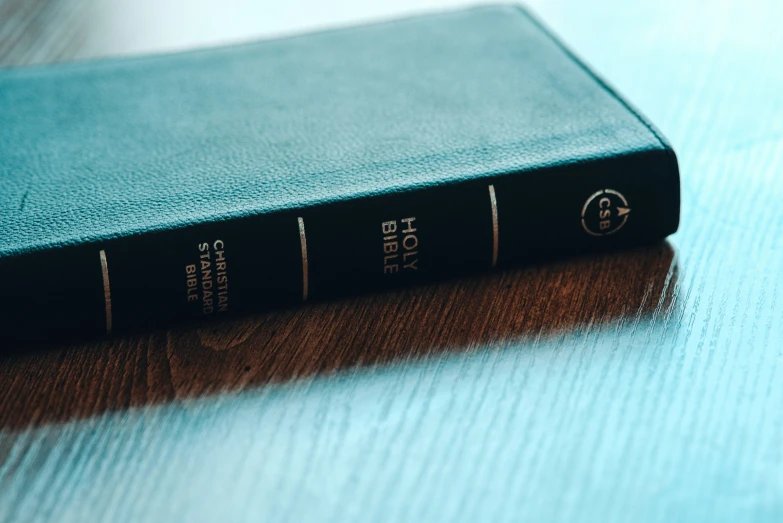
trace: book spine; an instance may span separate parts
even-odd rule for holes
[[[411,189],[268,214],[214,222],[26,254],[1,260],[4,334],[24,338],[62,339],[162,327],[181,321],[216,318],[365,291],[394,288],[459,275],[517,266],[540,258],[628,246],[660,240],[677,229],[679,217],[679,178],[673,152],[657,148],[616,157],[515,173],[499,173],[464,182]]]

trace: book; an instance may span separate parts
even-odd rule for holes
[[[206,319],[522,265],[541,258],[624,247],[658,241],[677,230],[679,218],[679,173],[674,151],[657,130],[523,8],[511,5],[467,9],[241,45],[173,54],[0,70],[0,283],[2,332],[5,336],[56,340],[163,327],[179,321]]]

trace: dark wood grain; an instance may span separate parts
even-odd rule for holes
[[[675,315],[676,271],[671,246],[667,244],[603,257],[585,258],[526,270],[320,304],[268,314],[97,343],[44,350],[4,358],[0,373],[0,426],[22,430],[31,426],[97,415],[105,412],[216,394],[322,375],[326,376],[357,367],[374,367],[448,354],[479,350],[486,346],[559,336],[577,330],[632,321],[643,326],[655,315]],[[602,282],[610,271],[614,276]]]
[[[627,252],[574,259],[390,293],[363,296],[217,323],[20,353],[0,358],[0,520],[7,521],[259,521],[478,521],[783,521],[783,65],[783,5],[773,1],[704,3],[667,0],[576,2],[531,2],[544,19],[663,129],[678,151],[683,175],[683,228],[665,244]],[[276,5],[235,1],[221,3],[0,0],[0,63],[9,66],[177,49],[237,40],[421,9],[405,2],[326,5],[303,1]]]

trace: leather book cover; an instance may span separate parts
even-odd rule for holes
[[[518,265],[539,257],[612,248],[659,240],[677,229],[679,214],[679,178],[675,153],[654,127],[580,61],[525,10],[513,5],[455,11],[242,45],[167,55],[79,62],[0,71],[0,294],[4,297],[0,322],[5,333],[52,338],[162,326],[178,320],[205,318]]]

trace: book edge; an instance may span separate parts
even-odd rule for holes
[[[607,93],[626,109],[653,136],[667,156],[670,164],[669,173],[671,184],[677,193],[676,197],[677,201],[676,212],[670,234],[678,231],[681,211],[681,196],[679,168],[676,153],[670,143],[655,125],[647,118],[600,75],[572,50],[536,15],[526,6],[519,4],[513,4],[517,11],[525,17],[532,23],[564,53],[575,65],[581,69]]]

